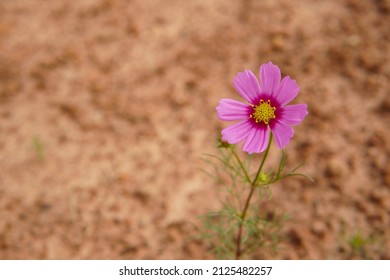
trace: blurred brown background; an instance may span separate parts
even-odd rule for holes
[[[284,74],[297,80],[301,90],[295,103],[308,103],[309,116],[295,130],[295,135],[287,149],[291,166],[306,162],[302,170],[316,179],[315,183],[299,179],[289,179],[273,187],[273,199],[261,206],[290,216],[283,230],[286,237],[278,253],[266,257],[288,259],[341,259],[356,258],[389,259],[390,241],[390,106],[389,89],[390,67],[390,0],[301,0],[297,1],[281,0],[187,0],[98,0],[62,1],[0,0],[0,259],[196,259],[213,258],[205,244],[191,238],[196,216],[219,208],[219,198],[214,181],[200,172],[203,153],[215,153],[215,140],[226,125],[217,119],[215,109],[219,99],[227,97],[241,99],[232,86],[232,80],[237,72],[249,69],[257,74],[260,65],[270,60],[279,66]],[[276,158],[280,152],[273,146],[271,152]]]

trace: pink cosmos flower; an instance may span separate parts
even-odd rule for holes
[[[238,92],[248,103],[244,103],[230,99],[221,99],[218,106],[216,108],[219,119],[223,121],[239,121],[222,130],[222,140],[232,144],[236,144],[245,140],[243,147],[244,151],[250,153],[261,153],[266,149],[271,131],[275,138],[277,146],[281,149],[289,143],[294,133],[292,126],[299,124],[305,117],[308,113],[306,104],[286,105],[298,95],[299,89],[294,79],[293,81],[288,75],[281,80],[281,73],[279,67],[269,62],[260,66],[260,85],[255,75],[251,71],[246,70],[237,74],[233,81],[234,86]]]

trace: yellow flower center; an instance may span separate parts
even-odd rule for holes
[[[274,113],[276,109],[276,107],[272,107],[270,103],[270,100],[265,101],[261,99],[259,105],[252,105],[253,109],[254,107],[254,112],[250,116],[250,118],[254,118],[254,119],[256,123],[263,122],[267,125],[271,119],[275,118],[275,114]]]

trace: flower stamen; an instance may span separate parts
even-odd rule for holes
[[[259,105],[250,105],[253,107],[254,111],[250,116],[250,118],[254,118],[255,122],[257,123],[264,122],[267,126],[271,119],[275,118],[275,114],[274,113],[276,109],[276,107],[272,107],[271,104],[270,100],[264,101],[262,98],[259,103]]]

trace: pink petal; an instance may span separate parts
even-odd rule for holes
[[[294,105],[289,105],[284,107],[280,109],[280,119],[285,123],[293,126],[298,124],[303,121],[303,120],[308,113],[307,110],[307,105],[305,104],[298,104]]]
[[[227,128],[223,129],[221,133],[222,135],[222,140],[227,142],[231,144],[236,144],[242,141],[247,137],[253,126],[253,124],[248,120],[244,120],[229,126]]]
[[[291,101],[298,95],[299,89],[299,88],[295,80],[293,80],[288,76],[286,76],[282,81],[275,95],[276,100],[280,103],[280,106],[283,106],[287,104]]]
[[[294,134],[294,130],[285,123],[283,121],[277,120],[270,125],[271,129],[272,132],[275,137],[276,142],[278,147],[281,149],[287,145],[288,145],[291,139]]]
[[[244,145],[243,146],[243,151],[247,152],[250,154],[255,153],[259,153],[263,152],[266,148],[268,144],[269,138],[269,131],[267,126],[253,126],[252,130],[249,133],[246,140]]]
[[[265,93],[271,95],[278,89],[280,83],[281,77],[281,73],[279,68],[271,62],[269,62],[266,64],[261,65],[260,70],[260,76],[261,88],[264,94]]]
[[[245,72],[239,72],[233,80],[233,84],[236,89],[241,96],[247,101],[253,104],[256,100],[256,98],[260,92],[260,87],[256,77],[251,71],[247,70],[243,71]]]
[[[250,105],[235,100],[229,99],[220,99],[219,104],[216,108],[218,116],[219,119],[223,121],[233,121],[245,119],[249,117],[251,108]]]

